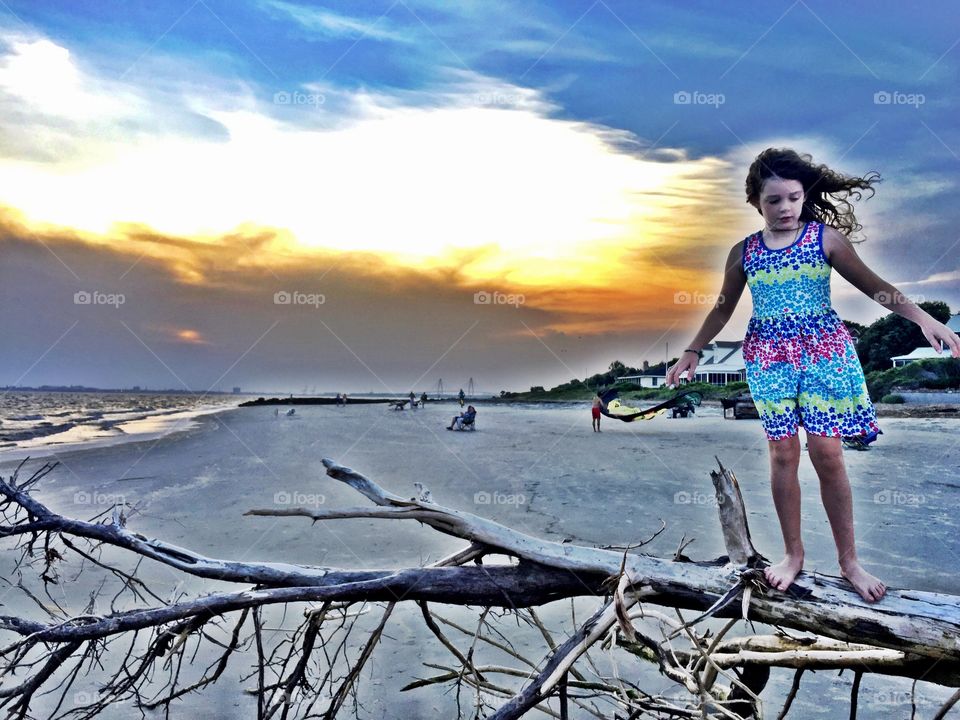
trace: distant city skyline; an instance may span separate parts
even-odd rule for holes
[[[941,300],[960,311],[960,208],[954,200],[960,170],[959,53],[951,3],[905,6],[807,1],[762,5],[615,1],[540,2],[405,0],[363,3],[278,0],[107,3],[7,0],[0,4],[0,292],[3,337],[0,385],[166,386],[202,392],[209,388],[317,388],[395,394],[473,379],[490,394],[558,384],[604,371],[614,359],[636,368],[683,349],[716,299],[724,259],[732,244],[760,227],[760,217],[743,199],[744,174],[752,158],[767,146],[792,146],[849,175],[877,170],[885,177],[874,197],[857,203],[865,262],[915,300]],[[833,301],[842,318],[869,325],[887,311],[835,276]],[[741,340],[752,305],[747,291],[720,340]]]

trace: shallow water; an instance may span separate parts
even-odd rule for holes
[[[236,406],[240,400],[234,396],[217,395],[104,392],[7,391],[0,394],[0,460],[47,456],[53,451],[71,450],[155,438],[173,431],[182,430],[197,416]]]

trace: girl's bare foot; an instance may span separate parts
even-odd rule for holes
[[[886,591],[886,587],[884,583],[874,576],[866,571],[859,562],[855,561],[841,566],[841,575],[849,581],[864,600],[868,602],[875,602],[881,599],[884,595]]]
[[[764,570],[765,577],[770,585],[775,588],[782,591],[786,591],[790,586],[803,567],[803,555],[795,555],[787,554],[781,562],[767,567]]]

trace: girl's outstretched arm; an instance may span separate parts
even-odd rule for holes
[[[954,358],[960,358],[960,337],[911,301],[894,286],[877,275],[861,260],[847,237],[833,227],[824,226],[823,249],[828,261],[840,274],[859,290],[889,310],[919,325],[925,337],[938,353],[947,348]]]
[[[699,351],[717,335],[730,319],[739,301],[746,283],[746,277],[742,265],[743,240],[732,248],[726,260],[723,284],[714,308],[708,313],[695,337],[686,348]],[[666,374],[665,385],[672,386],[678,384],[680,374],[688,370],[688,378],[692,380],[699,360],[698,354],[690,352],[683,352],[675,365],[671,366]]]

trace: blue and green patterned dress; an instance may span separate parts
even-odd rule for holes
[[[795,435],[802,424],[808,434],[834,437],[856,437],[880,432],[853,341],[846,327],[831,306],[830,291],[831,267],[823,250],[823,223],[807,222],[796,242],[782,249],[767,248],[760,231],[744,240],[742,261],[754,306],[742,348],[748,383],[768,439],[777,440]]]

